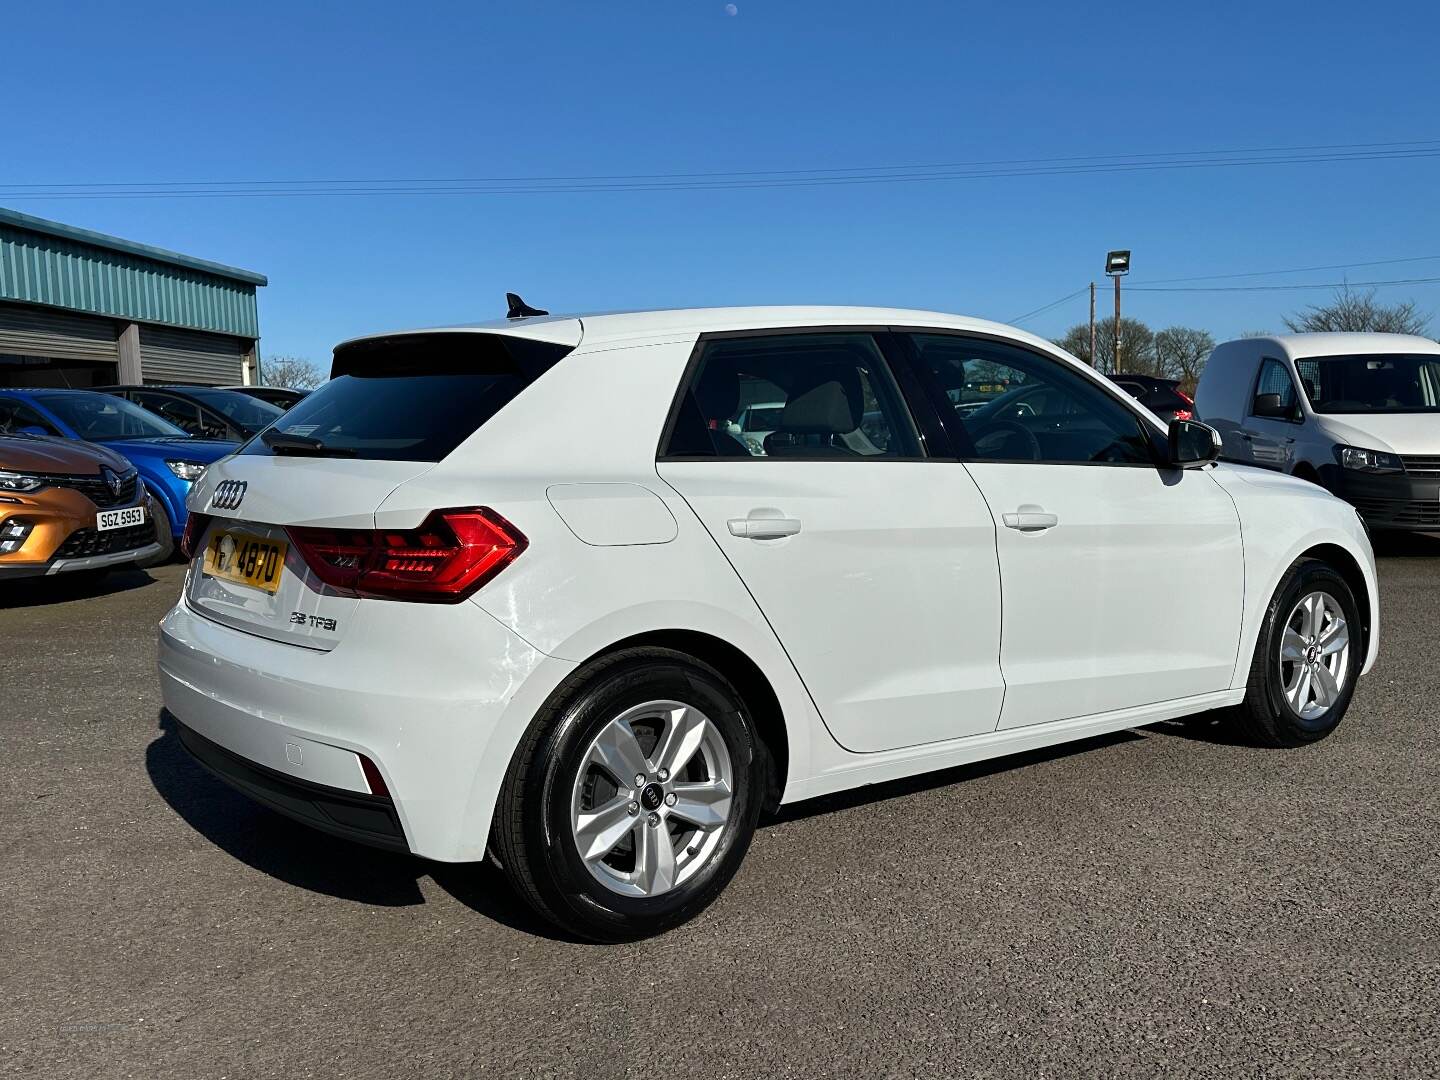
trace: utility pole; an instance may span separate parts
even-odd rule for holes
[[[1096,329],[1096,283],[1092,281],[1089,287],[1090,298],[1089,317],[1089,361],[1092,367],[1098,367],[1096,353],[1097,340]]]
[[[1122,371],[1121,350],[1121,289],[1120,278],[1130,271],[1130,250],[1118,250],[1107,252],[1105,273],[1114,280],[1114,310],[1112,374],[1118,374]]]

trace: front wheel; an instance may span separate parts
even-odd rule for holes
[[[1245,700],[1232,715],[1240,732],[1259,744],[1278,747],[1295,747],[1322,740],[1338,726],[1349,705],[1363,660],[1358,608],[1348,583],[1328,565],[1318,560],[1301,559],[1291,567],[1268,606],[1254,654]]]
[[[174,556],[175,546],[170,519],[159,499],[152,497],[153,523],[156,530],[156,539],[161,546],[157,553],[137,563],[140,568],[151,568],[165,564]]]
[[[544,916],[576,934],[596,941],[621,941],[655,934],[690,919],[716,898],[735,873],[752,839],[765,789],[766,760],[745,704],[729,681],[711,666],[671,649],[639,648],[616,653],[570,677],[537,718],[517,750],[499,796],[493,831],[494,847],[513,886]]]

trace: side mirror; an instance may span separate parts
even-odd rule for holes
[[[1171,422],[1168,432],[1168,440],[1170,463],[1173,467],[1185,469],[1200,467],[1217,459],[1221,453],[1222,443],[1220,434],[1213,428],[1199,421],[1178,419]]]
[[[1255,396],[1251,411],[1256,416],[1265,418],[1286,419],[1291,419],[1293,415],[1293,409],[1285,405],[1280,394],[1276,393],[1264,393]]]

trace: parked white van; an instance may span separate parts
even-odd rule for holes
[[[1353,504],[1371,528],[1440,530],[1440,343],[1419,336],[1373,333],[1315,333],[1242,339],[1218,345],[1208,360],[1195,394],[1198,417],[1222,434],[1224,460],[1280,470],[1319,484]]]

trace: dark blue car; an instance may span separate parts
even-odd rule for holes
[[[81,390],[0,388],[0,434],[24,432],[84,440],[111,448],[134,464],[157,505],[157,533],[169,552],[182,535],[186,518],[185,500],[192,483],[208,465],[237,449],[237,443],[197,438],[126,399]]]

